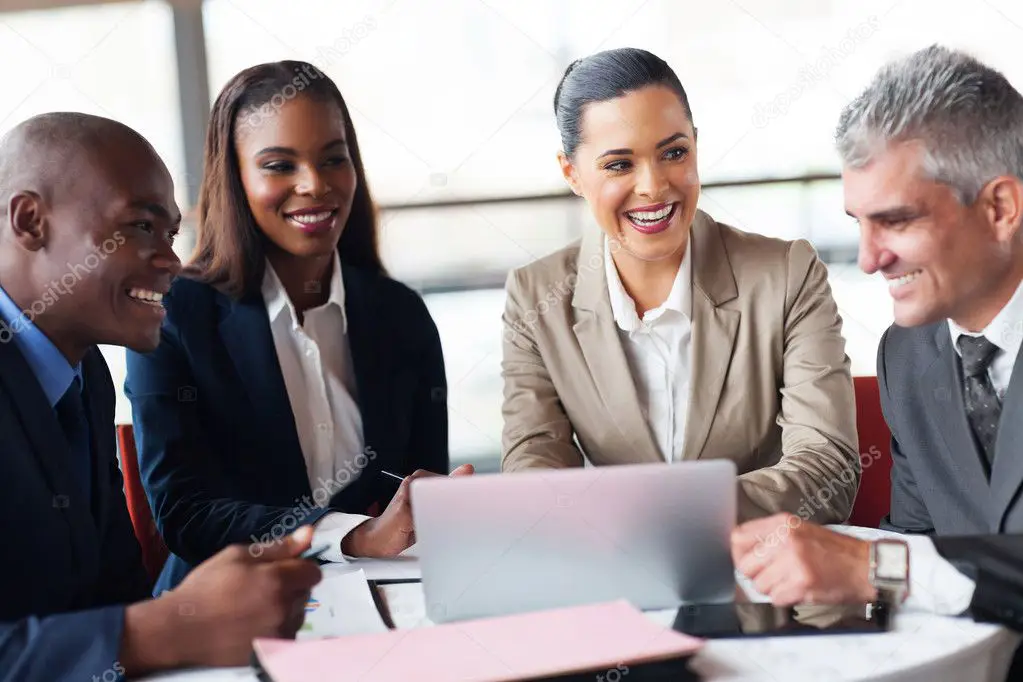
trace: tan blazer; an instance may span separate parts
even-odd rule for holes
[[[739,231],[697,211],[688,246],[693,249],[691,389],[682,460],[729,458],[739,471],[739,520],[787,511],[819,523],[845,521],[851,510],[860,475],[853,388],[838,312],[827,279],[827,270],[807,241],[785,241]],[[503,471],[581,466],[584,456],[594,465],[664,462],[644,417],[610,307],[600,232],[594,229],[579,242],[510,273],[507,284],[502,371],[504,386]]]

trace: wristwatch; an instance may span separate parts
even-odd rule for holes
[[[877,601],[893,606],[901,603],[909,595],[909,548],[906,541],[892,539],[881,539],[870,542],[870,557],[869,580],[877,592]]]

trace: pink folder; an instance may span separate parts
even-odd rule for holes
[[[265,674],[275,682],[300,682],[341,679],[352,682],[407,682],[411,680],[454,682],[501,682],[594,670],[612,669],[619,666],[676,658],[696,652],[703,641],[657,625],[625,601],[614,602],[454,623],[408,630],[393,630],[386,633],[297,642],[274,639],[256,639],[253,646]]]

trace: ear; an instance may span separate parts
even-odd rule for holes
[[[1010,176],[1001,176],[991,181],[982,191],[983,209],[995,233],[997,239],[1001,242],[1007,242],[1011,240],[1019,233],[1021,224],[1023,220],[1023,180]]]
[[[22,191],[13,195],[8,202],[8,221],[11,232],[15,240],[26,249],[32,251],[37,251],[45,246],[48,233],[45,205],[40,195],[32,191]]]
[[[572,161],[564,151],[558,151],[558,159],[562,172],[564,178],[574,193],[579,196],[583,196],[581,187],[575,167]]]

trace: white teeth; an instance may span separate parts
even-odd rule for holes
[[[139,300],[152,303],[161,303],[164,295],[161,293],[150,290],[138,288],[131,288],[128,293],[129,297]]]
[[[294,221],[305,224],[313,224],[327,220],[332,215],[333,211],[322,212],[324,213],[310,214],[294,215],[288,216]]]
[[[629,218],[638,222],[656,222],[662,220],[669,215],[674,207],[674,204],[670,204],[659,210],[651,212],[626,212]]]
[[[890,290],[894,290],[906,285],[915,280],[922,272],[920,270],[889,280],[888,283]]]

